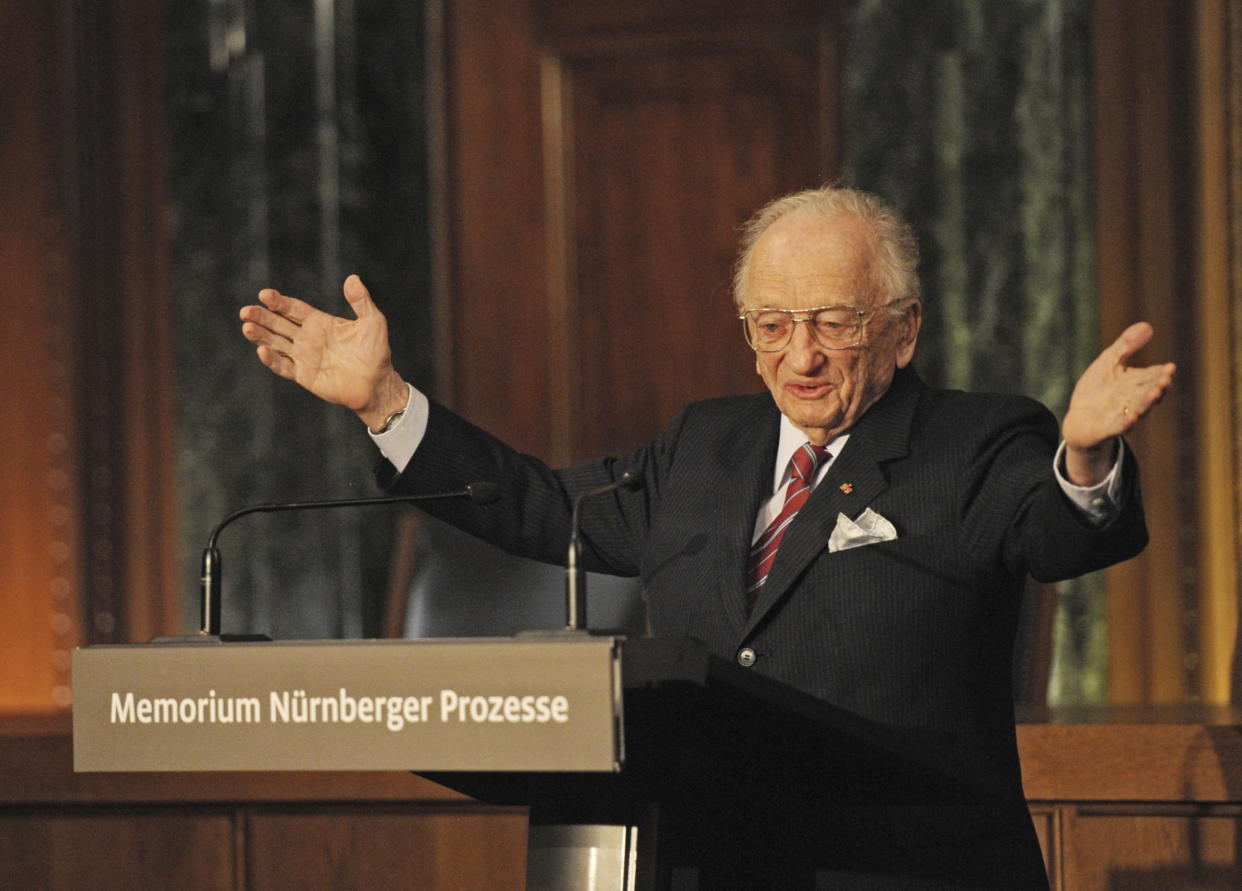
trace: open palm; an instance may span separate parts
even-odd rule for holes
[[[243,335],[256,345],[259,360],[277,374],[293,381],[326,401],[344,406],[360,414],[373,410],[387,396],[391,396],[396,374],[392,367],[386,319],[372,301],[369,292],[355,274],[346,280],[343,291],[356,318],[348,319],[328,314],[303,301],[269,289],[259,292],[260,305],[245,306],[240,313]]]
[[[1101,477],[1101,470],[1112,458],[1099,452],[1102,447],[1127,432],[1159,401],[1170,386],[1176,369],[1172,362],[1142,367],[1127,364],[1134,355],[1150,342],[1154,332],[1149,324],[1140,322],[1130,326],[1088,366],[1076,384],[1062,427],[1062,435],[1067,447],[1067,466],[1071,480],[1080,484],[1091,484]]]

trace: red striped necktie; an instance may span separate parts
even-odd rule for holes
[[[748,607],[753,607],[772,566],[783,535],[795,516],[805,503],[811,492],[817,468],[828,453],[828,449],[806,442],[791,457],[789,469],[791,477],[787,487],[784,505],[778,516],[771,522],[752,546],[747,565],[747,584],[746,595]]]

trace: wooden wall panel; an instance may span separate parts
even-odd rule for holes
[[[180,628],[175,587],[170,310],[163,200],[162,48],[158,0],[56,3],[21,0],[0,7],[0,32],[12,37],[0,62],[0,214],[0,306],[7,320],[0,338],[5,371],[0,411],[6,457],[0,483],[0,648],[5,654],[5,683],[0,686],[0,713],[54,711],[69,706],[69,651],[80,642],[144,639]]]
[[[1198,406],[1195,463],[1200,469],[1198,494],[1200,505],[1198,580],[1201,592],[1198,628],[1202,643],[1202,698],[1210,702],[1230,702],[1238,623],[1239,570],[1242,566],[1242,394],[1242,299],[1242,133],[1242,5],[1230,0],[1202,0],[1197,4],[1194,30],[1196,183],[1195,256],[1196,323],[1194,337],[1203,356],[1197,367]]]
[[[1242,729],[1234,713],[1211,716],[1212,724],[1166,711],[1141,710],[1138,714],[1120,715],[1112,723],[1089,710],[1085,713],[1057,714],[1055,720],[1062,723],[1020,723],[1017,729],[1024,785],[1028,798],[1042,800],[1153,801],[1183,802],[1198,801],[1242,801]]]
[[[0,309],[6,321],[0,327],[0,444],[5,458],[0,462],[0,645],[4,663],[0,693],[0,712],[55,710],[69,705],[69,652],[79,639],[78,605],[80,594],[77,476],[73,458],[79,444],[72,396],[74,372],[72,341],[72,239],[61,181],[61,155],[54,149],[66,139],[59,110],[65,97],[58,74],[64,58],[60,35],[63,20],[57,5],[35,2],[0,4],[0,34],[21,34],[0,56],[0,220]]]
[[[70,724],[61,716],[0,721],[0,889],[177,889],[213,891],[299,888],[374,891],[393,888],[480,891],[521,887],[525,865],[526,810],[478,805],[456,792],[413,774],[387,771],[309,772],[73,773]]]
[[[1060,865],[1059,858],[1062,842],[1060,831],[1060,810],[1054,806],[1041,804],[1031,806],[1031,816],[1040,845],[1049,879],[1051,891],[1061,891],[1062,885],[1060,881],[1059,869]]]
[[[564,336],[575,348],[577,399],[566,408],[571,424],[571,453],[578,456],[618,453],[647,441],[689,400],[761,389],[752,354],[743,342],[732,304],[730,280],[738,223],[771,196],[816,182],[823,175],[821,145],[813,124],[818,118],[817,61],[814,44],[781,48],[757,59],[728,48],[628,57],[572,57],[564,60],[562,78],[572,109],[565,129],[573,221],[566,253],[574,257],[564,289],[571,297],[571,321]]]
[[[1094,88],[1097,267],[1102,336],[1108,342],[1129,322],[1146,318],[1156,326],[1157,338],[1140,359],[1177,361],[1180,370],[1170,398],[1132,436],[1143,465],[1145,505],[1153,542],[1144,555],[1109,571],[1109,616],[1112,699],[1118,703],[1228,702],[1237,617],[1239,565],[1242,560],[1238,455],[1242,454],[1242,366],[1238,345],[1242,330],[1237,291],[1242,221],[1234,193],[1242,192],[1239,157],[1242,152],[1242,12],[1236,2],[1147,0],[1139,16],[1125,0],[1099,0],[1094,5]]]
[[[58,161],[56,187],[65,197],[55,222],[70,229],[71,298],[63,325],[73,332],[72,410],[81,430],[75,448],[83,582],[79,608],[86,642],[140,641],[181,630],[175,574],[174,415],[172,400],[173,336],[166,193],[166,144],[162,7],[160,0],[76,0],[66,4],[55,35],[62,52],[54,76],[64,94],[61,133],[45,147]]]
[[[1197,469],[1192,458],[1196,398],[1194,385],[1196,354],[1189,336],[1195,313],[1191,190],[1186,15],[1174,0],[1151,0],[1137,16],[1129,2],[1102,0],[1094,5],[1094,85],[1097,273],[1102,341],[1109,344],[1127,325],[1142,318],[1154,324],[1157,336],[1139,359],[1180,363],[1173,396],[1129,436],[1142,460],[1144,499],[1152,544],[1142,556],[1108,571],[1111,697],[1115,703],[1171,703],[1195,700],[1200,695],[1198,629],[1182,617],[1197,615]]]
[[[113,45],[97,77],[114,86],[115,139],[104,153],[105,170],[86,169],[86,183],[106,177],[115,183],[115,202],[96,207],[84,237],[101,241],[114,256],[115,277],[98,282],[94,294],[95,320],[108,320],[107,334],[115,338],[120,361],[112,379],[117,410],[108,420],[116,445],[111,469],[117,482],[112,507],[117,519],[111,531],[115,551],[114,591],[101,593],[104,609],[112,608],[111,622],[92,616],[95,640],[140,641],[184,631],[176,562],[178,519],[175,488],[175,428],[177,417],[173,388],[174,314],[168,193],[168,141],[166,115],[163,0],[121,0],[108,12]],[[83,281],[94,281],[91,269],[83,269]],[[90,392],[92,381],[79,381],[80,389]]]
[[[630,448],[653,434],[689,399],[756,389],[760,386],[732,315],[728,283],[739,223],[770,196],[832,178],[839,159],[839,32],[833,3],[785,2],[764,8],[713,0],[674,5],[637,0],[621,3],[522,2],[496,7],[469,0],[446,5],[446,127],[444,166],[447,270],[439,292],[441,335],[451,343],[437,391],[467,417],[553,463]]]
[[[224,809],[179,810],[175,808],[138,810],[108,809],[0,814],[0,875],[7,887],[72,891],[89,888],[93,891],[127,891],[140,888],[173,887],[187,891],[215,891],[234,887],[233,817]]]
[[[1055,891],[1168,891],[1175,890],[1220,891],[1242,887],[1242,737],[1236,709],[1173,708],[1094,709],[1053,712],[1051,720],[1084,723],[1019,723],[1018,738],[1024,785]]]
[[[464,804],[438,811],[421,804],[316,802],[288,805],[237,802],[131,805],[110,800],[84,804],[62,804],[30,808],[0,808],[0,886],[53,891],[129,891],[133,889],[176,888],[186,891],[283,891],[293,888],[357,891],[521,891],[525,886],[527,820],[524,812]],[[179,780],[165,777],[161,783],[168,798],[178,795]]]
[[[1065,859],[1066,888],[1075,891],[1168,891],[1172,889],[1194,889],[1198,891],[1226,891],[1242,886],[1242,864],[1238,814],[1233,811],[1219,814],[1170,811],[1147,805],[1146,812],[1083,807],[1071,820],[1073,828],[1069,831]]]
[[[444,239],[436,251],[447,257],[436,280],[438,351],[436,394],[475,422],[509,439],[515,446],[542,455],[550,448],[546,395],[549,387],[544,228],[539,63],[531,11],[526,2],[495,3],[488,0],[446,0],[443,45],[431,48],[430,59],[444,58],[446,75],[439,116],[446,128],[437,176],[448,194],[435,199],[444,216],[432,224]]]
[[[407,891],[521,891],[524,887],[527,820],[523,812],[493,813],[484,808],[440,813],[421,813],[409,808],[371,808],[324,808],[296,810],[263,809],[252,812],[247,818],[248,886],[249,891],[282,891],[291,887]]]

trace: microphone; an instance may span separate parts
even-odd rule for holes
[[[642,472],[635,470],[626,470],[616,481],[581,493],[574,500],[571,517],[571,530],[567,556],[566,599],[567,631],[585,631],[587,626],[586,607],[586,579],[584,571],[578,566],[581,546],[580,531],[580,511],[584,500],[621,489],[636,491],[642,488],[644,483]]]
[[[382,496],[361,498],[252,505],[232,512],[217,524],[210,534],[202,559],[200,602],[201,626],[199,637],[204,638],[224,639],[220,632],[222,564],[217,544],[221,531],[235,520],[253,513],[287,511],[394,504],[454,498],[468,498],[472,503],[480,505],[493,503],[501,497],[500,485],[489,481],[475,481],[453,492],[412,495]],[[263,640],[268,638],[260,636],[228,636],[234,640]]]

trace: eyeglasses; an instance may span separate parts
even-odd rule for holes
[[[762,352],[775,352],[784,349],[791,341],[794,329],[798,322],[808,322],[812,336],[822,347],[829,349],[850,349],[861,345],[864,318],[880,306],[864,310],[849,305],[832,305],[795,310],[786,310],[770,308],[747,310],[737,317],[742,321],[747,342],[752,349]]]

